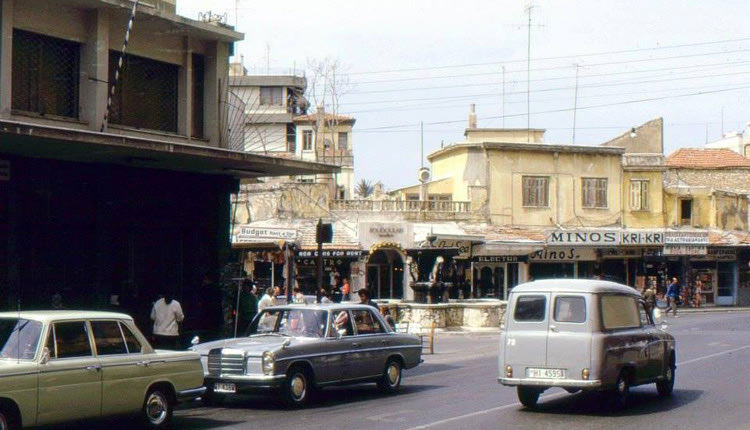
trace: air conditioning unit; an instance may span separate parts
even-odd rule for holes
[[[430,179],[430,169],[425,167],[424,167],[419,169],[418,174],[418,179],[421,183],[425,183],[429,181]]]

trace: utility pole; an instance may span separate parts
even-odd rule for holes
[[[502,108],[501,112],[502,122],[502,128],[505,128],[505,67],[503,64],[502,69]]]
[[[572,140],[572,144],[575,144],[576,128],[577,101],[578,89],[578,82],[579,64],[576,64],[575,85],[575,91],[573,111],[573,125]]]
[[[420,167],[424,169],[424,154],[423,135],[423,121],[420,121]]]
[[[534,7],[533,3],[531,3],[527,6],[528,18],[528,23],[527,46],[527,143],[530,143],[530,74],[531,52],[531,31],[532,15],[532,11]]]

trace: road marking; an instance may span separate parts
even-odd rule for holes
[[[748,349],[750,349],[750,344],[745,346],[741,347],[730,350],[723,351],[692,359],[677,363],[677,365],[684,365],[689,364],[707,359],[712,358],[723,355]]]
[[[404,414],[411,414],[417,411],[408,409],[395,412],[382,414],[369,417],[365,418],[368,420],[394,423],[401,422],[405,422],[407,418]]]
[[[521,402],[516,402],[514,403],[500,406],[463,415],[449,418],[418,426],[412,427],[406,430],[415,430],[424,429],[456,421],[498,411],[521,406]],[[561,397],[565,395],[569,395],[566,391],[561,393],[558,393],[541,396],[540,399],[553,399],[557,397]]]
[[[519,402],[509,404],[458,416],[453,417],[418,426],[412,427],[406,430],[415,430],[424,429],[448,423],[494,412],[520,406]],[[677,366],[689,364],[723,355],[748,349],[750,349],[750,345],[746,345],[735,349],[723,351],[703,356],[677,363]],[[562,393],[557,393],[539,397],[542,399],[549,399],[566,395],[568,395],[567,391]]]

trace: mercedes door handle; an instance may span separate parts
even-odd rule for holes
[[[550,331],[554,332],[558,332],[558,329],[556,325],[550,325],[549,327]]]
[[[92,366],[87,366],[86,369],[88,371],[99,371],[101,368],[101,366],[97,365],[90,365]]]
[[[140,367],[148,367],[150,363],[146,361],[139,361],[141,362],[136,362],[136,365]]]
[[[358,348],[362,345],[359,343],[353,343],[352,346],[354,348]]]

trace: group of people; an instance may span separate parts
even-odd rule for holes
[[[678,306],[700,307],[702,303],[702,296],[703,292],[701,279],[696,280],[693,287],[687,286],[681,286],[677,277],[673,277],[663,297],[667,303],[666,316],[671,311],[674,316],[677,317],[677,310]],[[643,293],[644,300],[651,311],[657,306],[657,301],[661,297],[656,291],[655,286],[651,285]]]

